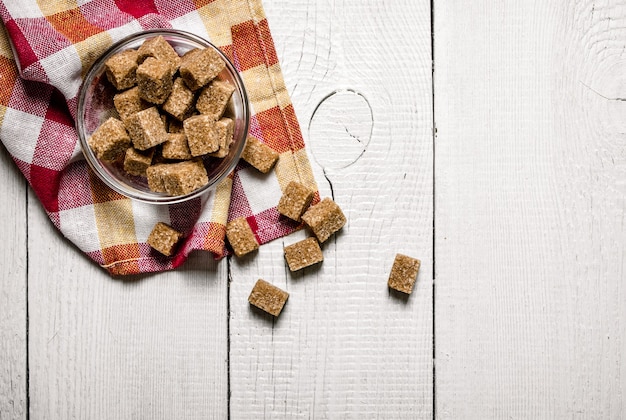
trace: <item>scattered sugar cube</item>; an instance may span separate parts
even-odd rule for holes
[[[301,216],[310,204],[314,196],[314,191],[300,183],[292,180],[287,186],[281,197],[277,207],[279,213],[295,221],[300,221]]]
[[[126,121],[126,127],[135,148],[139,150],[144,150],[162,143],[168,140],[168,138],[165,126],[156,107],[152,107],[147,109],[137,112],[128,117]]]
[[[124,162],[123,166],[125,171],[132,175],[139,176],[146,176],[146,172],[147,168],[151,165],[154,152],[152,149],[147,153],[140,152],[132,147],[130,147],[126,150]]]
[[[249,303],[258,308],[276,317],[280,314],[289,296],[288,293],[273,285],[261,279],[259,279],[256,283],[251,292],[248,299]]]
[[[240,257],[253,251],[259,248],[259,245],[251,228],[246,219],[241,217],[228,222],[226,230],[226,235],[231,246],[237,257]]]
[[[169,62],[152,57],[148,57],[142,64],[138,66],[136,73],[140,97],[146,101],[155,104],[163,104],[171,93],[173,84],[172,78],[173,74]]]
[[[183,133],[168,133],[168,141],[164,142],[162,146],[162,156],[167,159],[185,160],[193,158],[192,157],[187,141],[187,136]]]
[[[163,110],[181,122],[185,118],[194,105],[194,93],[188,88],[180,77],[174,80],[171,93],[163,105]]]
[[[122,122],[115,118],[111,117],[96,129],[88,140],[89,145],[94,151],[98,159],[106,161],[115,161],[131,144],[131,140]]]
[[[210,153],[217,152],[219,148],[219,140],[215,134],[214,129],[215,122],[211,116],[203,115],[198,115],[185,119],[183,123],[184,131],[187,137],[190,150],[193,156],[198,156]]]
[[[136,84],[136,71],[138,67],[138,52],[132,49],[119,52],[109,58],[105,64],[105,70],[108,79],[118,91],[129,88]]]
[[[171,256],[178,242],[182,238],[182,234],[166,224],[158,221],[149,235],[147,242],[152,248],[166,256]]]
[[[196,103],[196,108],[200,113],[213,116],[215,120],[221,118],[224,113],[228,103],[235,89],[234,85],[227,81],[217,80],[213,80],[209,85],[203,88]]]
[[[259,171],[266,174],[271,169],[278,159],[279,157],[278,153],[252,135],[248,135],[244,149],[241,157]]]
[[[178,69],[181,59],[171,45],[160,35],[143,42],[137,51],[138,55],[138,59],[141,64],[146,58],[151,57],[168,62],[172,69],[172,74]]]
[[[152,105],[143,100],[139,95],[139,89],[137,86],[114,95],[114,105],[122,121],[124,121],[133,114],[148,108]]]
[[[189,88],[194,91],[204,86],[216,77],[225,67],[225,63],[221,56],[214,50],[210,48],[205,48],[186,55],[182,57],[179,71],[181,76]]]
[[[401,254],[397,254],[394,261],[388,280],[388,287],[395,290],[408,294],[411,294],[414,285],[417,277],[421,262],[417,259]]]
[[[325,198],[322,201],[315,205],[310,207],[301,217],[304,221],[311,229],[319,241],[322,242],[326,241],[331,235],[341,229],[346,224],[346,219],[343,213],[337,204],[331,198]]]
[[[288,246],[284,248],[284,252],[285,258],[289,267],[290,271],[296,271],[323,261],[323,255],[318,241],[312,237],[308,238]]]

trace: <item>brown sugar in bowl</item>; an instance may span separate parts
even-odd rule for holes
[[[198,36],[184,31],[160,29],[145,31],[133,34],[115,43],[95,61],[87,72],[79,92],[76,123],[80,144],[86,160],[93,172],[107,185],[117,192],[132,199],[155,204],[173,204],[197,197],[212,189],[234,169],[244,148],[249,127],[250,111],[247,94],[240,75],[228,58],[216,47],[208,41]],[[120,116],[114,107],[113,96],[127,90],[118,90],[108,78],[105,64],[109,58],[120,52],[130,50],[138,50],[145,41],[151,40],[161,36],[180,56],[195,49],[210,49],[215,57],[221,57],[225,65],[214,80],[227,81],[235,87],[223,117],[233,120],[232,135],[232,143],[229,150],[218,157],[208,155],[200,157],[207,171],[208,182],[200,188],[181,195],[176,195],[153,191],[148,184],[147,177],[129,173],[124,169],[123,153],[119,159],[111,160],[100,159],[88,142],[95,130],[112,117],[125,120],[127,116]],[[178,77],[175,70],[172,77]]]

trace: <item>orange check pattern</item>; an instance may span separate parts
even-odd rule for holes
[[[54,225],[83,252],[115,276],[165,270],[179,267],[193,250],[208,250],[219,258],[229,252],[225,244],[225,225],[229,219],[245,216],[261,244],[290,233],[301,226],[277,214],[276,206],[282,191],[290,181],[297,180],[317,191],[298,122],[283,79],[267,21],[260,0],[42,0],[0,0],[0,85],[0,139],[34,190]],[[84,74],[94,60],[116,41],[132,33],[152,28],[173,28],[192,32],[207,39],[224,51],[239,71],[248,91],[252,113],[250,133],[280,153],[280,158],[272,174],[262,175],[241,160],[233,173],[208,195],[183,204],[158,206],[135,202],[112,191],[91,172],[82,156],[74,127],[77,94]],[[165,257],[148,247],[146,240],[154,224],[159,221],[167,223],[186,235],[174,256]]]

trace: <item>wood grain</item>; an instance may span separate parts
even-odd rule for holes
[[[266,245],[250,257],[217,263],[204,254],[195,255],[182,270],[126,280],[111,279],[56,232],[31,193],[27,210],[24,182],[7,157],[2,155],[0,193],[7,198],[0,209],[4,267],[0,281],[0,418],[26,418],[30,390],[30,415],[35,418],[395,418],[440,418],[623,418],[626,383],[623,360],[626,353],[625,225],[626,193],[626,1],[572,1],[434,2],[436,149],[432,142],[431,41],[429,1],[349,2],[266,0],[264,4],[289,92],[298,115],[322,196],[333,196],[349,218],[344,230],[324,244],[324,264],[295,274],[287,272],[282,248],[308,235],[306,230]],[[389,292],[385,283],[396,251],[422,259],[416,291],[407,299]],[[252,309],[246,299],[256,279],[263,278],[291,293],[283,314],[275,320]],[[28,289],[30,385],[26,385],[26,297]],[[433,152],[436,171],[435,265],[433,258]],[[436,396],[433,392],[433,310],[435,317]],[[432,293],[432,270],[436,271],[435,308]]]
[[[288,272],[283,257],[283,247],[307,236],[305,230],[263,246],[256,255],[233,261],[231,291],[231,414],[233,418],[432,418],[432,112],[429,2],[400,1],[392,5],[375,2],[328,2],[299,0],[264,2],[266,11],[289,92],[297,112],[322,196],[333,196],[349,220],[343,231],[323,244],[324,261],[320,266],[295,273]],[[389,293],[386,282],[396,251],[420,258],[423,264],[416,289],[408,300]],[[246,300],[256,279],[262,278],[291,293],[282,314],[275,320],[252,309]],[[318,106],[329,94],[340,90],[340,100]],[[319,116],[309,131],[309,121],[319,107],[327,107]],[[363,145],[364,150],[353,154],[355,142]]]
[[[26,264],[27,255],[26,236],[27,227],[26,212],[26,182],[20,174],[3,146],[0,151],[0,196],[2,200],[0,207],[0,254],[2,258],[2,268],[0,272],[0,419],[25,419],[27,415],[27,374],[26,341],[27,337],[26,298],[27,277]]]
[[[622,418],[626,415],[623,398],[626,383],[624,371],[626,314],[624,279],[626,232],[624,221],[626,202],[626,103],[615,98],[626,98],[626,24],[626,2],[547,1],[507,2],[435,2],[435,21],[436,209],[436,409],[438,418]]]
[[[182,269],[172,272],[121,279],[112,278],[55,231],[37,201],[32,197],[29,208],[29,238],[30,402],[31,418],[44,419],[76,418],[93,419],[108,418],[197,419],[227,417],[227,299],[226,264],[218,264],[206,253],[194,254]]]

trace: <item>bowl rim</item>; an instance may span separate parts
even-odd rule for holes
[[[246,89],[240,74],[228,57],[215,45],[209,41],[195,34],[183,30],[162,28],[145,30],[133,33],[126,36],[114,43],[94,61],[86,73],[79,89],[75,125],[81,149],[89,167],[106,185],[118,193],[133,200],[153,204],[175,204],[190,200],[208,193],[232,172],[239,162],[246,140],[249,131],[251,114],[249,101]],[[114,54],[122,50],[124,46],[128,45],[138,40],[152,38],[161,35],[174,38],[178,37],[198,44],[206,48],[213,48],[218,53],[225,63],[228,71],[235,81],[236,88],[241,97],[244,126],[242,131],[244,138],[237,145],[232,161],[227,165],[212,179],[204,186],[188,194],[177,196],[172,196],[154,192],[145,192],[127,186],[104,170],[102,162],[95,155],[88,143],[86,132],[84,117],[85,104],[90,84],[96,76],[104,73],[104,63]]]

